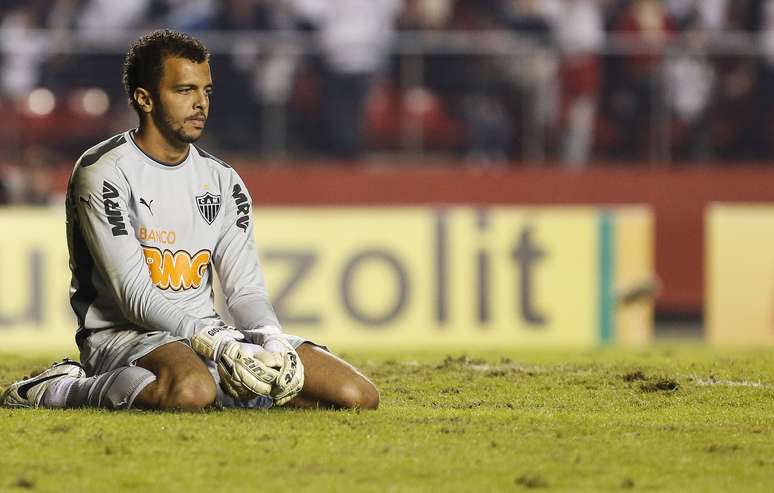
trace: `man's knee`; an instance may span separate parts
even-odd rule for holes
[[[341,400],[340,405],[345,408],[374,409],[378,408],[380,396],[378,391],[374,385],[369,381],[363,378],[347,381],[341,388],[340,393]]]
[[[139,360],[136,364],[156,374],[157,381],[150,385],[138,396],[139,404],[143,407],[168,409],[168,408],[192,410],[204,408],[212,404],[216,397],[216,390],[215,383],[206,366],[192,350],[189,346],[178,342],[174,342],[161,346]]]
[[[187,376],[177,379],[169,384],[160,402],[160,407],[165,408],[192,410],[202,409],[210,405],[215,401],[216,395],[216,390],[214,381],[210,375],[205,375]]]

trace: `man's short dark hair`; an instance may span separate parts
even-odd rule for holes
[[[168,29],[154,31],[136,40],[130,47],[124,59],[123,70],[123,84],[131,105],[141,115],[141,111],[133,97],[134,92],[139,86],[147,90],[152,94],[156,96],[163,71],[163,63],[166,58],[175,57],[184,58],[196,63],[201,63],[208,60],[210,54],[207,48],[198,40],[187,34]]]

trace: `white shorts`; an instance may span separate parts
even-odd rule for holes
[[[137,361],[154,350],[166,344],[178,341],[190,346],[190,339],[173,335],[165,331],[146,331],[130,328],[96,330],[85,337],[78,337],[80,353],[80,360],[88,376],[98,375],[119,368],[129,366],[135,366]],[[216,364],[207,360],[206,364],[216,383],[218,404],[223,407],[258,408],[271,408],[274,402],[268,397],[261,397],[245,402],[236,401],[222,391]],[[297,349],[301,344],[308,342],[326,350],[327,348],[303,338],[289,334],[284,334],[290,344]],[[243,343],[243,350],[250,351],[252,344]]]

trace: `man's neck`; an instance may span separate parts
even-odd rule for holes
[[[187,156],[189,149],[189,144],[175,145],[171,143],[156,129],[141,125],[139,129],[134,134],[134,141],[140,149],[155,160],[164,164],[171,165],[176,165],[181,163]]]

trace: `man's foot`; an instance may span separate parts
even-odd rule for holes
[[[0,396],[0,405],[7,407],[38,407],[45,392],[51,384],[65,377],[81,378],[85,376],[85,372],[80,363],[66,358],[60,362],[56,362],[49,368],[37,375],[32,377],[23,379],[10,385]]]

